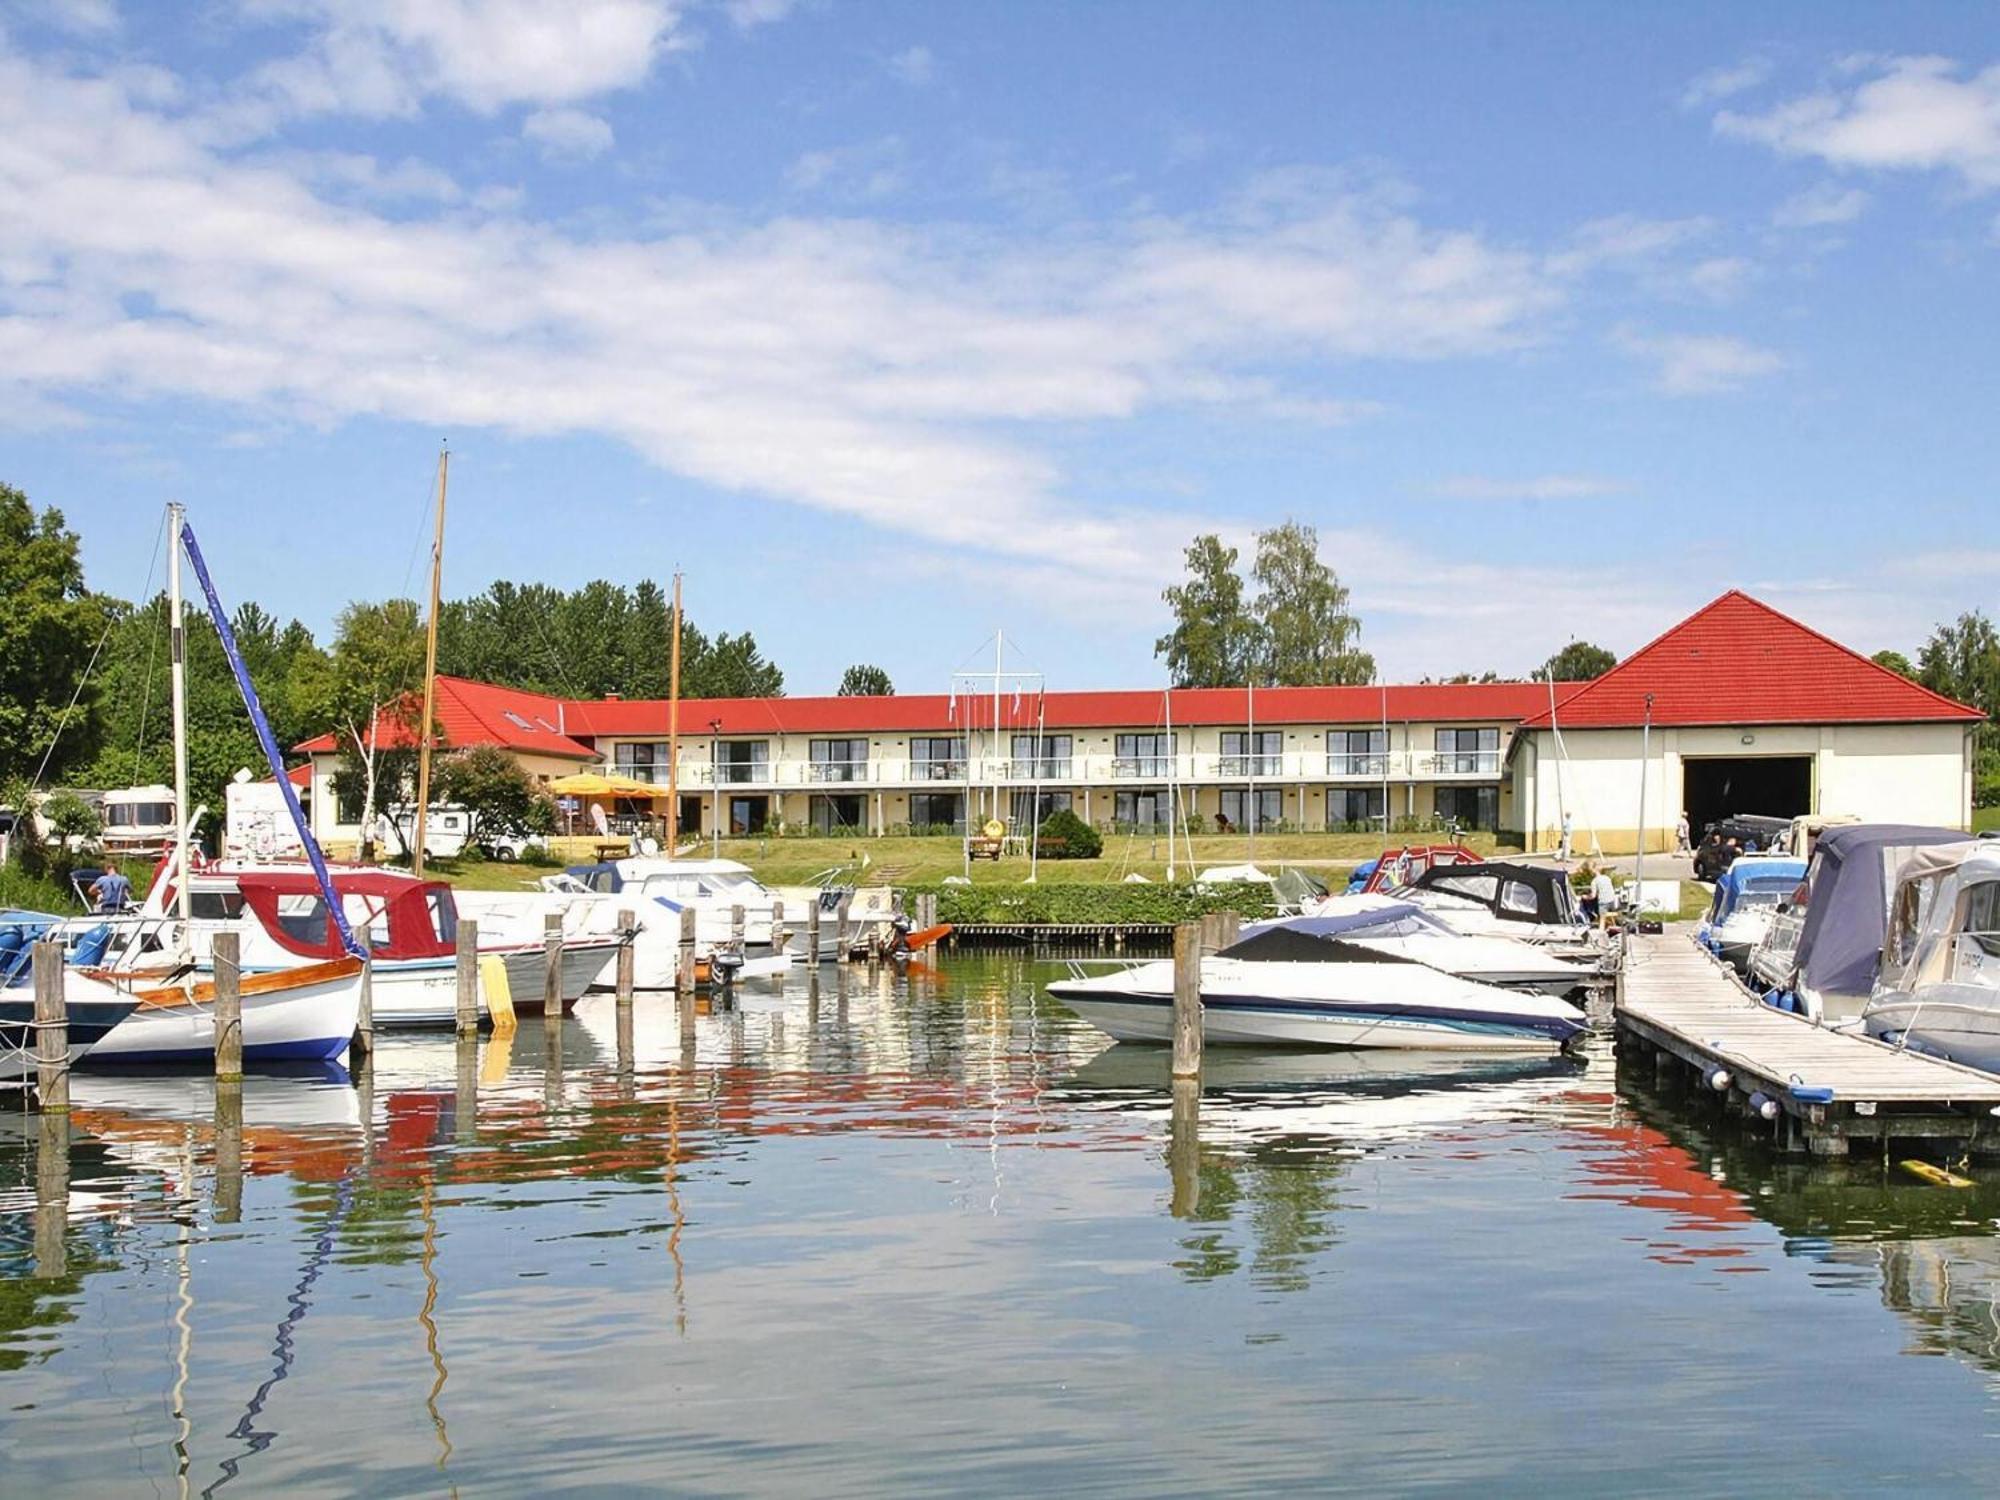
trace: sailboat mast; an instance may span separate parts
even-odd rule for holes
[[[420,879],[424,872],[432,754],[432,727],[435,708],[437,647],[441,592],[441,573],[445,526],[449,449],[441,447],[438,468],[434,538],[430,583],[423,704],[418,737],[419,757],[417,799],[412,850],[412,874]]]
[[[672,859],[678,842],[679,803],[678,798],[679,723],[682,620],[682,575],[676,572],[673,578],[669,678],[669,738],[668,803],[665,848],[667,858]],[[720,782],[719,736],[711,742],[711,779]],[[714,833],[719,840],[719,821]]]
[[[1175,851],[1175,832],[1180,822],[1177,773],[1171,711],[1171,687],[1163,692],[1163,714],[1166,732],[1168,755],[1167,769],[1169,804],[1169,839],[1166,877],[1169,883],[1175,882],[1176,874]]]
[[[1257,817],[1257,739],[1254,702],[1255,674],[1254,669],[1248,678],[1246,687],[1247,747],[1250,756],[1246,763],[1249,806],[1246,810],[1246,861],[1254,866]]]
[[[168,527],[170,535],[168,581],[169,589],[170,669],[176,839],[176,910],[183,924],[191,920],[190,833],[188,826],[188,748],[186,699],[185,644],[182,591],[182,555],[180,538],[185,509],[176,502],[168,506]]]
[[[996,666],[994,676],[992,746],[993,781],[991,817],[998,820],[1001,807],[1001,788],[1004,769],[999,758],[1002,690],[1001,680],[1004,669],[1004,631],[996,629]]]

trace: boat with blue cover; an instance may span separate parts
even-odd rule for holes
[[[1695,940],[1741,972],[1747,970],[1750,955],[1761,943],[1781,905],[1789,902],[1806,875],[1807,861],[1787,855],[1741,855],[1719,875],[1710,906],[1698,925]]]

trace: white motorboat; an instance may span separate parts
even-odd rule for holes
[[[1468,936],[1499,936],[1521,941],[1582,949],[1592,946],[1592,935],[1581,916],[1563,871],[1502,860],[1477,863],[1435,864],[1424,868],[1408,885],[1397,886],[1385,894],[1421,906],[1453,930]],[[1334,894],[1307,909],[1316,914],[1334,914],[1360,909],[1353,904],[1367,897]]]
[[[1861,1014],[1866,1033],[1886,1042],[1949,1059],[1990,1072],[2000,1072],[2000,848],[1989,844],[1959,858],[1950,857],[1951,846],[1917,851],[1903,868],[1883,945],[1878,981]]]
[[[1552,1051],[1585,1031],[1587,1020],[1579,1008],[1553,996],[1483,984],[1338,938],[1308,939],[1316,949],[1310,958],[1262,959],[1242,954],[1265,940],[1256,937],[1202,961],[1200,974],[1204,1041],[1215,1045],[1521,1051]],[[1081,968],[1048,990],[1089,1023],[1120,1041],[1169,1042],[1173,1029],[1174,962],[1165,959],[1086,977]]]
[[[1750,956],[1763,942],[1781,905],[1788,903],[1806,875],[1806,860],[1786,855],[1739,855],[1717,879],[1713,900],[1697,927],[1696,940],[1741,972],[1747,972]]]
[[[73,1066],[106,1040],[129,1019],[140,1003],[136,997],[94,987],[69,985],[66,989],[67,1061]],[[37,1069],[34,993],[30,985],[20,984],[0,990],[0,1085],[34,1079]]]
[[[1592,966],[1554,953],[1545,945],[1524,942],[1505,935],[1469,935],[1457,931],[1435,912],[1414,903],[1385,896],[1365,894],[1342,898],[1342,909],[1309,916],[1288,917],[1245,925],[1233,954],[1264,959],[1316,958],[1315,944],[1337,938],[1386,958],[1409,960],[1474,982],[1561,996],[1572,994],[1592,976]]]

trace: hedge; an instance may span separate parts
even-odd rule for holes
[[[1213,912],[1234,911],[1248,917],[1271,915],[1274,906],[1270,886],[1256,882],[1200,885],[1193,883],[1112,883],[1108,882],[1002,886],[920,885],[903,888],[906,910],[912,909],[915,897],[933,893],[939,898],[938,921],[951,923],[1122,924],[1179,923]]]

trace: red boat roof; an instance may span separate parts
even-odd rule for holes
[[[1645,721],[1648,695],[1652,696],[1651,721],[1654,726],[1951,722],[1978,722],[1985,717],[1979,709],[1951,700],[1883,667],[1741,591],[1730,590],[1596,679],[1559,696],[1554,721],[1559,728],[1637,727]],[[1549,728],[1547,700],[1521,727]]]

